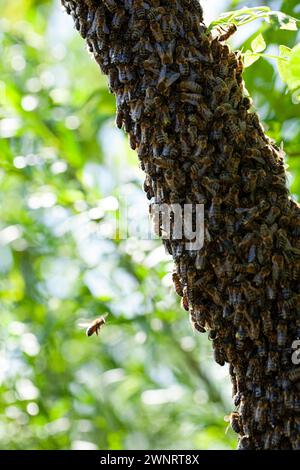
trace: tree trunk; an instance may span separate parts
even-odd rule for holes
[[[300,270],[300,207],[291,199],[287,188],[283,153],[266,135],[256,113],[251,110],[251,99],[245,96],[242,74],[243,66],[240,53],[233,53],[224,42],[226,35],[214,39],[203,23],[202,10],[197,0],[61,0],[104,73],[109,76],[109,85],[117,100],[117,125],[129,132],[131,147],[137,150],[141,166],[146,173],[145,190],[149,199],[157,203],[174,204],[204,204],[205,240],[203,248],[196,251],[187,249],[186,240],[170,239],[163,242],[175,261],[173,277],[177,293],[183,297],[183,303],[196,330],[209,333],[217,363],[223,365],[228,361],[233,388],[233,398],[237,411],[231,414],[232,428],[239,433],[239,449],[300,449],[300,394],[299,390],[300,370],[292,362],[292,344],[300,335],[300,296],[299,292]]]

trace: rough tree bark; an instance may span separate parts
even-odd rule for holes
[[[146,173],[145,188],[148,198],[158,203],[192,203],[205,205],[205,245],[199,252],[185,250],[184,240],[168,240],[164,242],[175,261],[173,277],[177,293],[183,297],[183,306],[188,310],[194,327],[201,332],[208,331],[217,363],[223,365],[228,361],[233,387],[233,397],[236,410],[231,416],[232,428],[239,433],[239,449],[300,449],[300,412],[299,369],[292,364],[292,343],[300,334],[300,213],[299,206],[290,197],[286,184],[284,154],[266,135],[257,115],[252,108],[251,99],[245,95],[242,75],[243,65],[239,52],[233,53],[224,42],[226,34],[215,39],[203,23],[202,9],[197,0],[61,0],[104,73],[108,75],[110,89],[117,97],[117,125],[129,133],[131,146],[137,151],[141,166]]]

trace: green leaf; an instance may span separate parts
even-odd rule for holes
[[[299,44],[293,48],[291,52],[291,54],[289,66],[289,71],[288,84],[289,88],[293,90],[299,87],[300,87],[300,44]]]
[[[297,23],[299,20],[283,13],[281,12],[271,12],[270,16],[270,20],[274,22],[274,23],[278,23],[278,26],[283,30],[297,31],[298,30]]]
[[[296,90],[300,85],[300,43],[292,49],[287,48],[289,47],[284,46],[280,46],[279,50],[280,52],[280,60],[278,60],[278,67],[281,79],[287,84],[290,90]],[[286,63],[281,59],[286,59],[287,61]]]
[[[279,73],[281,78],[284,83],[287,83],[288,77],[288,70],[287,63],[283,60],[279,60],[282,59],[288,59],[289,61],[291,54],[291,49],[286,46],[282,45],[279,48],[279,57],[277,61]]]
[[[221,24],[222,25],[233,23],[239,26],[245,25],[258,19],[262,19],[269,23],[271,23],[282,29],[294,31],[298,29],[299,20],[291,16],[279,11],[273,11],[268,7],[259,7],[249,8],[245,7],[239,10],[226,12],[221,15],[214,21],[210,24],[209,29]]]
[[[243,55],[243,61],[245,68],[247,68],[254,64],[254,63],[260,59],[260,54],[252,52],[253,51],[247,50]]]
[[[251,45],[253,52],[257,53],[261,52],[265,50],[267,46],[263,36],[264,35],[260,34],[252,41]]]

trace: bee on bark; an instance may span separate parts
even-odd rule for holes
[[[181,282],[180,277],[178,273],[174,272],[172,275],[172,277],[176,292],[178,296],[183,297],[183,288]]]
[[[197,12],[200,17],[200,20],[202,20],[203,16],[203,10],[198,0],[189,0],[189,2],[191,5]]]
[[[251,450],[252,448],[252,444],[251,440],[249,436],[245,435],[246,436],[242,436],[239,440],[238,447],[239,450]]]
[[[110,12],[114,13],[117,9],[117,4],[115,0],[103,0],[103,2],[106,7]]]
[[[268,225],[272,225],[274,223],[281,213],[281,211],[279,207],[273,206],[270,210],[270,211],[265,220]]]
[[[272,318],[270,310],[264,309],[262,312],[262,321],[263,331],[266,336],[268,336],[272,333],[273,327]]]
[[[280,255],[273,255],[272,258],[272,274],[273,282],[276,283],[279,279],[281,275],[284,271],[284,257]]]
[[[217,196],[220,189],[220,185],[217,179],[213,179],[205,176],[201,180],[201,185],[213,196]]]
[[[119,29],[121,26],[125,18],[125,11],[121,8],[117,8],[115,11],[114,16],[112,20],[112,28],[117,29]]]
[[[267,402],[263,400],[259,400],[255,409],[254,418],[255,422],[259,425],[258,428],[258,430],[263,430],[266,425],[267,421],[267,416],[268,406]]]
[[[186,287],[184,287],[183,292],[183,294],[181,303],[183,308],[188,312],[189,312],[189,305],[188,288]]]
[[[167,67],[163,66],[160,72],[159,78],[157,86],[158,90],[162,93],[166,93],[171,86],[179,79],[180,75],[179,73],[173,72],[167,72]]]
[[[173,40],[168,43],[160,44],[162,43],[156,43],[156,48],[162,64],[165,65],[169,65],[173,63],[173,57],[175,46],[175,40]]]
[[[133,9],[134,13],[138,19],[143,19],[145,16],[146,12],[144,6],[144,1],[142,0],[133,0]]]
[[[154,38],[157,43],[163,43],[165,40],[163,33],[160,26],[159,22],[155,21],[150,21],[150,29]]]
[[[279,449],[279,445],[281,440],[281,430],[279,426],[276,426],[271,436],[271,445],[273,449]]]
[[[200,94],[202,91],[202,86],[197,83],[191,80],[183,80],[185,81],[181,81],[179,87],[182,91],[186,91]]]
[[[300,382],[300,368],[295,368],[297,369],[291,369],[288,373],[288,377],[290,381],[294,383],[299,382]]]
[[[278,347],[282,348],[285,347],[287,340],[287,326],[285,323],[281,322],[277,325],[277,341]]]
[[[240,434],[242,430],[241,421],[240,416],[238,412],[234,412],[227,416],[225,416],[224,421],[229,423],[231,427],[235,433]]]

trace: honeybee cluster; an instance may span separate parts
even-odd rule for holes
[[[231,419],[233,428],[239,435],[239,449],[300,449],[300,372],[292,363],[292,343],[300,334],[300,215],[299,206],[291,199],[287,188],[283,152],[267,137],[243,85],[243,63],[239,52],[232,52],[224,42],[235,28],[223,32],[217,37],[212,36],[203,24],[202,9],[197,0],[61,0],[104,73],[108,75],[110,90],[116,95],[117,109],[116,124],[128,132],[131,147],[137,151],[140,164],[146,175],[144,187],[148,199],[157,203],[205,204],[205,245],[199,252],[186,251],[185,240],[169,240],[163,241],[176,262],[172,279],[196,331],[208,333],[218,365],[229,363],[235,409]]]

